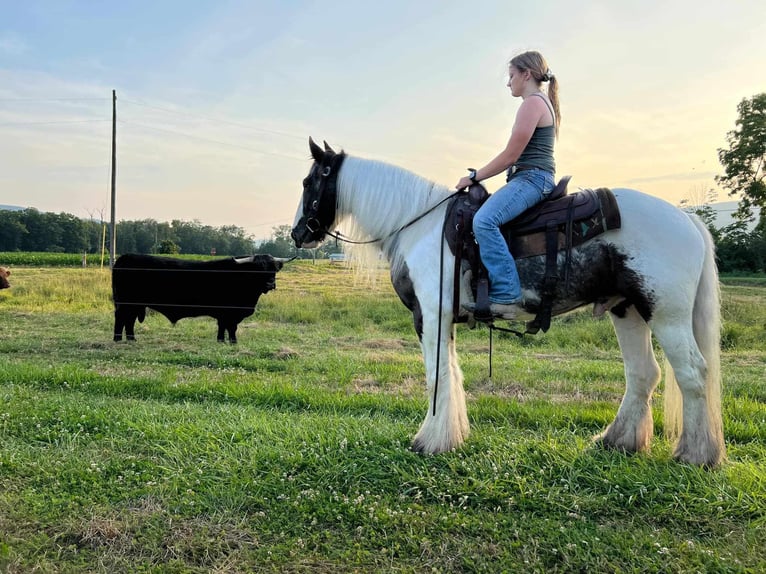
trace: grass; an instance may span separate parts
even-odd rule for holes
[[[631,456],[594,449],[589,440],[613,419],[624,387],[619,350],[609,320],[592,320],[585,311],[557,319],[548,334],[522,339],[496,335],[492,381],[487,377],[487,330],[458,327],[458,342],[466,378],[472,433],[463,449],[437,456],[417,456],[407,448],[426,411],[421,353],[409,314],[394,294],[382,269],[376,285],[357,282],[346,267],[295,261],[278,275],[278,289],[262,297],[254,316],[241,323],[238,346],[217,344],[212,319],[184,319],[175,326],[154,312],[138,327],[136,343],[113,343],[109,274],[96,269],[13,268],[13,287],[0,295],[0,572],[336,572],[340,571],[709,572],[758,572],[766,570],[762,531],[766,524],[766,287],[726,277],[723,289],[724,339],[724,410],[729,462],[713,473],[672,462],[669,444],[661,437],[662,408],[655,408],[656,439],[651,453]]]

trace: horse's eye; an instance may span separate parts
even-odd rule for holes
[[[331,172],[331,168],[330,166],[326,166],[323,170],[322,172],[322,176],[325,177],[329,176]]]

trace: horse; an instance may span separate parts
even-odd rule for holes
[[[721,399],[720,348],[720,291],[712,237],[701,220],[661,199],[632,189],[614,188],[613,192],[621,213],[621,227],[604,233],[571,250],[571,279],[557,288],[554,316],[593,303],[595,316],[609,311],[624,362],[625,391],[614,419],[594,440],[596,445],[629,453],[648,451],[654,433],[651,397],[663,374],[652,347],[652,334],[665,353],[664,431],[674,444],[674,460],[711,469],[725,460]],[[465,303],[473,299],[468,286],[440,280],[454,268],[454,255],[445,246],[444,219],[451,190],[402,168],[387,163],[336,152],[325,142],[324,149],[308,138],[313,163],[305,179],[291,234],[297,248],[315,248],[340,225],[345,225],[347,242],[375,244],[389,261],[391,282],[402,303],[411,311],[424,360],[429,407],[424,420],[411,444],[413,451],[432,454],[457,449],[470,435],[462,373],[456,351],[453,294]],[[544,255],[516,261],[524,293],[522,307],[539,300]],[[558,265],[563,265],[564,256],[559,254]]]

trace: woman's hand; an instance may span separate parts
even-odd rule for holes
[[[465,176],[460,179],[458,183],[455,187],[455,189],[460,190],[468,188],[473,183],[471,179],[467,176]]]

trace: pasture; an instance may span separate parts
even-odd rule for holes
[[[213,319],[184,319],[175,326],[154,312],[136,329],[137,342],[112,343],[113,312],[109,272],[93,268],[12,267],[12,288],[0,292],[0,572],[340,572],[344,571],[445,572],[763,572],[766,565],[766,279],[726,280],[723,287],[723,401],[728,460],[719,470],[708,471],[674,462],[662,432],[661,386],[654,398],[655,439],[651,453],[631,456],[591,447],[589,439],[613,419],[624,385],[621,357],[610,321],[580,311],[555,320],[549,333],[523,339],[495,334],[492,381],[487,378],[488,330],[457,327],[458,350],[465,376],[472,433],[461,450],[427,457],[407,450],[426,408],[422,357],[409,312],[399,302],[382,268],[374,284],[358,280],[346,266],[292,261],[277,276],[277,289],[260,298],[255,314],[240,324],[238,346],[215,343]]]

